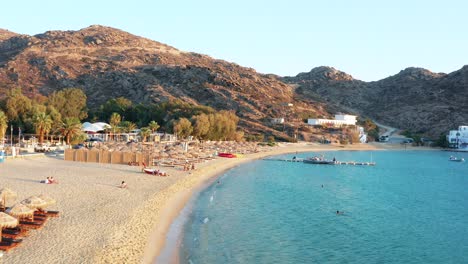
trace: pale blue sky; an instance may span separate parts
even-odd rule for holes
[[[152,1],[116,1],[82,0],[76,1],[31,0],[27,1],[1,1],[0,27],[19,33],[32,35],[51,30],[76,30],[94,24],[110,26],[171,45],[181,50],[201,53],[253,68],[262,73],[273,73],[283,76],[291,76],[321,65],[331,66],[348,73],[361,80],[374,81],[397,73],[408,66],[421,67],[437,72],[451,72],[468,63],[468,1],[442,1],[402,0],[394,1],[360,0],[304,1],[246,0],[229,1],[213,0],[185,1],[178,0]]]

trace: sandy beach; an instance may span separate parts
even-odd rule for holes
[[[218,158],[214,160],[198,164],[196,170],[188,172],[173,168],[165,169],[171,176],[162,178],[141,173],[141,168],[134,166],[71,162],[49,157],[14,159],[0,164],[1,187],[7,187],[17,192],[17,202],[32,195],[47,194],[56,199],[58,203],[50,208],[62,212],[59,218],[51,218],[42,229],[30,232],[19,247],[5,254],[1,259],[7,263],[152,263],[164,245],[166,234],[172,222],[190,198],[194,190],[209,179],[239,164],[267,156],[294,152],[337,150],[376,150],[382,148],[375,144],[349,145],[345,147],[301,143],[296,144],[282,144],[267,151],[246,155],[242,158],[232,159]],[[52,175],[60,184],[43,184],[39,182]],[[117,188],[121,181],[127,181],[128,189]],[[11,200],[7,205],[14,205]]]

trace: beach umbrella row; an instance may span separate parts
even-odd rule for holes
[[[38,196],[32,196],[24,200],[20,203],[14,205],[6,210],[6,213],[0,212],[0,243],[1,241],[1,236],[3,228],[12,228],[18,225],[18,218],[31,217],[34,221],[34,212],[38,209],[40,210],[48,206],[56,203],[55,199],[43,194]],[[0,189],[0,197],[3,202],[3,206],[5,206],[5,200],[14,197],[16,197],[16,193],[11,190],[7,188]]]

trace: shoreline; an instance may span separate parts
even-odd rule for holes
[[[228,159],[222,166],[216,167],[216,164],[211,164],[197,172],[198,174],[194,176],[199,178],[189,186],[184,186],[186,189],[181,190],[168,198],[163,206],[159,215],[161,222],[151,233],[145,248],[145,252],[141,263],[154,263],[160,255],[166,243],[166,237],[172,224],[178,217],[197,190],[201,190],[202,186],[206,185],[208,181],[220,176],[224,172],[236,166],[255,160],[271,156],[298,152],[329,151],[374,151],[387,150],[384,148],[379,148],[373,145],[361,145],[347,146],[343,148],[333,145],[330,146],[306,144],[288,144],[285,146],[277,147],[269,151],[246,155],[242,158],[236,159]],[[177,263],[174,260],[170,263]]]
[[[17,192],[19,199],[8,201],[8,207],[32,195],[46,194],[56,199],[57,204],[47,209],[60,211],[60,217],[49,220],[41,230],[33,231],[30,236],[26,237],[19,248],[7,253],[0,259],[7,263],[20,263],[26,259],[31,262],[42,263],[153,263],[165,245],[167,233],[174,221],[199,188],[227,170],[244,163],[269,156],[299,152],[340,151],[376,151],[388,149],[397,150],[377,144],[363,144],[342,146],[325,144],[303,143],[283,143],[259,153],[249,154],[237,159],[220,158],[197,164],[197,169],[189,172],[174,168],[163,168],[171,175],[167,177],[156,177],[142,173],[140,167],[124,165],[115,165],[64,161],[57,157],[29,158],[12,159],[0,164],[2,187],[7,187]],[[41,184],[40,181],[50,176],[56,178],[60,184]],[[129,188],[123,189],[117,187],[124,180]],[[421,147],[414,150],[423,150]]]

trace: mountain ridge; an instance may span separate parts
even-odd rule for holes
[[[91,26],[77,31],[50,31],[32,36],[23,35],[11,37],[0,42],[0,85],[3,94],[12,87],[21,87],[24,93],[31,97],[37,94],[47,95],[57,90],[70,87],[80,87],[87,95],[90,108],[95,108],[112,98],[125,97],[136,103],[155,103],[178,99],[195,104],[207,105],[219,110],[231,110],[241,117],[241,123],[254,123],[263,130],[272,117],[284,116],[284,103],[294,103],[297,112],[309,112],[325,115],[329,115],[321,104],[295,98],[292,87],[284,83],[274,76],[257,73],[254,69],[240,66],[223,60],[214,59],[206,55],[180,51],[168,45],[133,35],[122,30],[101,26]],[[271,133],[283,133],[271,130]]]
[[[328,73],[326,78],[317,77],[315,73],[323,71],[323,67],[314,68],[308,73],[301,73],[293,77],[282,77],[285,82],[297,86],[296,91],[306,98],[310,98],[330,104],[335,111],[354,109],[359,114],[396,127],[435,138],[449,130],[468,123],[468,104],[466,100],[468,96],[468,64],[458,70],[450,73],[435,73],[423,68],[411,67],[402,70],[398,73],[377,81],[366,82],[355,79],[345,73],[329,67],[327,69]]]
[[[123,96],[137,103],[146,103],[180,99],[191,103],[211,106],[218,110],[225,109],[234,111],[247,122],[258,124],[262,129],[267,126],[269,118],[286,116],[283,104],[294,103],[296,117],[305,116],[330,117],[334,112],[354,109],[356,113],[396,127],[434,136],[468,121],[468,116],[463,98],[468,94],[468,65],[451,73],[435,73],[423,68],[409,67],[396,74],[378,81],[368,82],[362,81],[332,67],[320,66],[292,77],[258,73],[254,69],[201,54],[181,51],[171,46],[117,29],[99,25],[93,25],[79,30],[53,30],[31,36],[19,34],[5,30],[0,30],[0,95],[13,87],[21,87],[28,96],[39,94],[47,95],[54,91],[69,87],[79,87],[87,94],[91,108],[96,107],[111,98]]]

